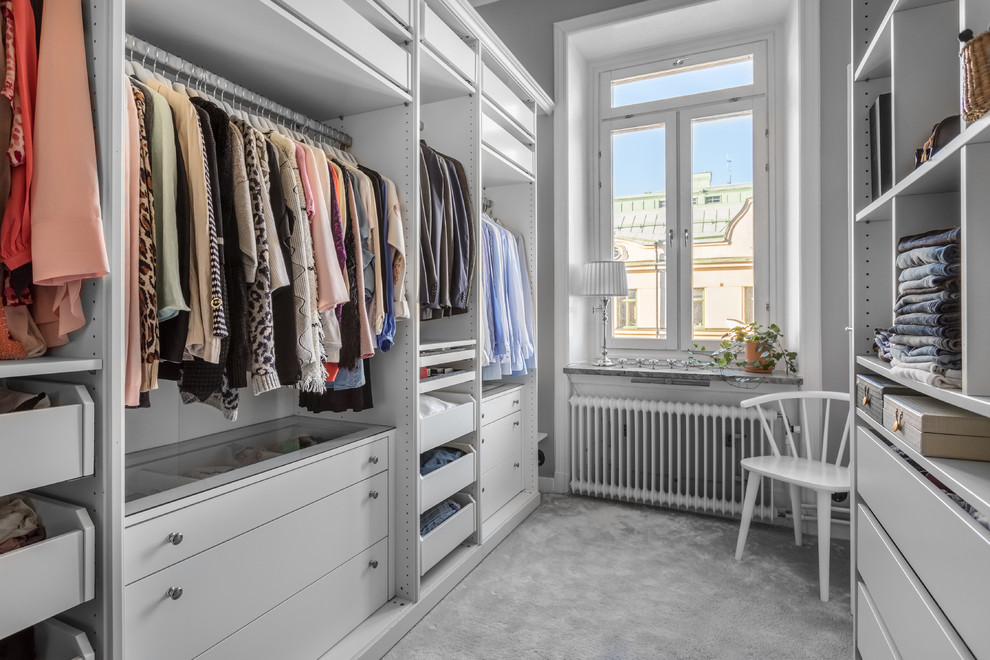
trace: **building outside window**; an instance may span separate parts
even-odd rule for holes
[[[601,180],[601,244],[626,263],[630,289],[637,291],[635,313],[616,313],[613,332],[618,347],[687,350],[695,340],[719,338],[731,326],[752,320],[769,298],[764,259],[768,251],[769,219],[768,180],[769,163],[765,41],[663,59],[647,58],[599,71],[599,109]]]

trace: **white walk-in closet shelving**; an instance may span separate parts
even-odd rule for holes
[[[959,33],[965,28],[982,33],[990,21],[990,2],[963,0],[853,0],[852,7],[851,59],[849,96],[850,174],[851,347],[853,375],[883,375],[911,392],[990,418],[990,354],[980,340],[990,313],[985,300],[990,226],[986,220],[990,194],[986,181],[990,150],[990,116],[959,124],[962,132],[917,169],[913,159],[936,123],[959,114],[962,89]],[[865,659],[902,657],[957,658],[990,657],[990,627],[986,626],[987,592],[990,587],[990,530],[977,519],[990,514],[990,463],[924,456],[894,425],[873,419],[858,400],[855,415],[852,587],[857,655]],[[899,376],[874,351],[874,329],[891,327],[899,277],[895,262],[900,237],[956,226],[961,227],[962,389],[944,389]],[[871,188],[871,105],[889,92],[891,151],[881,153],[879,163],[891,169],[891,187],[880,195]]]
[[[102,209],[112,274],[84,285],[87,325],[65,346],[34,360],[0,362],[0,381],[22,390],[43,389],[53,395],[53,409],[0,416],[0,491],[31,491],[50,539],[0,557],[0,589],[19,605],[0,614],[0,636],[35,624],[43,658],[100,658],[379,657],[538,505],[536,451],[537,390],[534,372],[487,384],[482,378],[481,259],[477,259],[467,314],[419,321],[420,141],[462,163],[469,181],[475,252],[480,255],[482,199],[489,199],[501,224],[522,236],[536,309],[536,116],[553,110],[552,102],[465,0],[176,0],[90,0],[83,3],[98,149]],[[260,108],[303,130],[311,119],[338,130],[356,160],[395,181],[402,207],[411,319],[398,321],[394,347],[372,358],[373,408],[359,413],[311,413],[298,406],[298,392],[285,388],[256,397],[244,390],[236,423],[208,406],[184,405],[171,381],[151,393],[151,408],[124,410],[123,172],[121,155],[126,125],[122,81],[127,59],[236,106]],[[317,438],[319,444],[202,480],[185,475],[242,446],[285,441],[301,435]],[[420,453],[442,444],[462,448],[466,456],[427,476],[420,476]],[[460,512],[421,538],[420,513],[449,497],[461,504]],[[427,393],[457,404],[440,416],[419,418],[420,397]],[[450,372],[422,380],[421,368],[450,367]]]

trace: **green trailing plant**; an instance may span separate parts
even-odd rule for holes
[[[771,372],[782,362],[787,372],[797,374],[797,352],[786,350],[781,340],[783,334],[778,326],[772,323],[765,327],[754,322],[748,324],[735,326],[723,335],[718,348],[711,353],[710,362],[720,368],[727,368],[733,365],[749,370],[765,370]],[[755,343],[755,356],[751,359],[745,359],[747,343]],[[695,348],[704,351],[706,347],[695,344]]]

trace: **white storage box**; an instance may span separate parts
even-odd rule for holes
[[[0,592],[4,597],[5,604],[0,622],[0,639],[94,598],[95,544],[95,528],[86,510],[80,507],[32,494],[30,498],[46,531],[46,540],[0,555]]]
[[[476,453],[470,445],[453,443],[446,443],[447,446],[465,451],[462,457],[427,474],[419,476],[420,490],[420,513],[424,512],[469,485],[475,481],[475,463]]]
[[[84,386],[62,383],[24,380],[9,380],[6,385],[9,389],[30,393],[47,392],[51,399],[51,407],[42,409],[0,414],[0,491],[0,495],[15,493],[93,474],[94,464],[94,448],[93,444],[94,422],[93,402]]]
[[[424,537],[420,537],[420,571],[422,576],[451,552],[462,542],[476,531],[476,513],[474,500],[467,494],[460,493],[450,498],[461,504],[461,509]]]
[[[452,392],[435,392],[429,395],[448,402],[457,404],[455,407],[420,419],[420,453],[424,452],[461,437],[476,430],[475,407],[474,399],[468,394]]]
[[[423,41],[433,49],[434,53],[448,64],[467,80],[473,83],[476,79],[476,52],[469,46],[428,6],[424,4]]]

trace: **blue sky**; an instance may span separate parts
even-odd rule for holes
[[[728,159],[731,159],[731,183],[752,182],[753,170],[753,147],[752,116],[748,114],[705,121],[694,121],[692,129],[692,172],[712,171],[714,185],[728,183],[730,174]],[[665,186],[665,169],[664,152],[668,135],[664,126],[613,134],[613,196],[620,196],[662,191]],[[614,86],[614,106],[662,98],[668,98],[751,83],[752,79],[752,60],[641,80]]]

